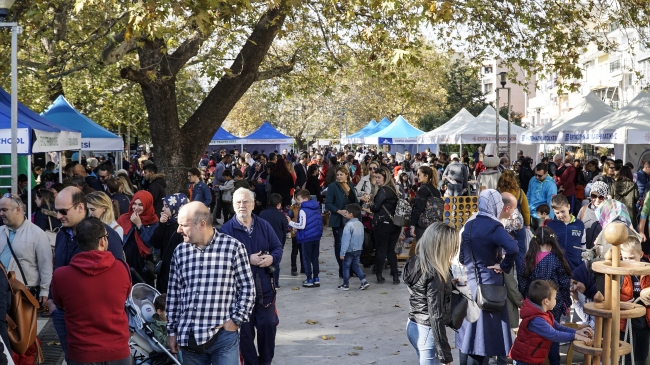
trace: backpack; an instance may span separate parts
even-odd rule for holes
[[[442,221],[444,212],[444,203],[442,199],[434,196],[431,191],[425,184],[421,186],[429,189],[430,195],[427,199],[424,212],[420,216],[418,220],[418,226],[424,228],[425,228],[432,224],[432,223]]]
[[[410,218],[412,209],[407,199],[403,197],[395,191],[394,192],[398,198],[396,206],[395,214],[391,216],[387,209],[386,209],[384,205],[384,209],[391,219],[394,225],[401,227],[405,227],[410,226]]]
[[[0,265],[4,274],[7,278],[11,291],[11,305],[7,310],[6,318],[8,333],[11,349],[18,354],[24,354],[35,342],[37,345],[38,358],[42,359],[42,354],[37,339],[37,313],[40,305],[36,298],[30,292],[26,286],[16,278],[15,271],[7,272],[4,267]]]

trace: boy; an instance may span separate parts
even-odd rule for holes
[[[556,217],[545,225],[550,228],[555,232],[559,246],[564,250],[565,257],[572,271],[582,264],[582,260],[580,248],[585,248],[584,226],[583,222],[578,219],[570,213],[570,205],[567,199],[564,195],[558,194],[551,199],[551,206]]]
[[[167,347],[167,331],[166,327],[167,323],[166,314],[166,294],[162,294],[157,296],[154,300],[154,309],[156,310],[156,314],[153,315],[149,324],[150,327],[153,332],[154,336],[163,346]]]
[[[589,337],[592,333],[589,327],[577,330],[563,326],[554,318],[551,311],[556,305],[557,286],[554,282],[545,280],[536,280],[530,284],[528,297],[522,306],[520,314],[522,321],[519,326],[519,331],[508,356],[514,360],[516,365],[535,364],[543,364],[550,351],[551,343],[568,342],[575,340],[583,341],[590,346],[593,340]]]
[[[230,220],[234,215],[234,211],[232,203],[232,195],[235,190],[234,187],[234,182],[232,179],[232,172],[227,168],[223,173],[223,178],[225,181],[223,184],[218,186],[221,193],[222,207],[224,215],[224,223]]]
[[[548,222],[552,221],[551,220],[549,216],[550,214],[550,207],[546,204],[540,204],[536,209],[539,219],[541,219],[543,223],[542,222],[542,226],[546,226]]]
[[[288,225],[286,218],[286,214],[282,212],[282,196],[276,193],[274,193],[269,195],[268,202],[269,206],[259,214],[259,217],[269,223],[282,245],[283,249],[285,244]],[[275,267],[274,276],[274,282],[276,289],[279,288],[279,279],[280,267],[279,262],[273,263]]]
[[[362,251],[364,239],[364,226],[357,218],[361,212],[361,207],[357,204],[348,204],[345,209],[346,210],[345,217],[349,219],[344,228],[341,241],[341,247],[340,258],[343,262],[343,284],[338,286],[338,290],[349,291],[349,287],[350,267],[361,281],[360,290],[364,290],[370,287],[363,272],[359,266],[360,256]]]
[[[317,201],[310,200],[310,195],[309,191],[304,189],[296,193],[296,201],[300,206],[300,210],[298,214],[298,218],[296,222],[292,222],[289,216],[285,217],[290,227],[296,229],[296,242],[302,246],[303,260],[303,266],[305,269],[306,280],[303,281],[303,287],[320,287],[320,282],[318,277],[319,273],[319,265],[318,260],[319,256],[320,240],[322,236],[323,228],[320,206]]]
[[[244,179],[243,173],[238,169],[237,168],[234,172],[234,189],[235,191],[240,188],[250,189],[250,185],[248,181]]]
[[[620,296],[621,302],[626,302],[633,301],[639,304],[646,306],[646,312],[645,316],[631,319],[634,356],[634,360],[635,364],[645,364],[648,354],[648,342],[650,338],[650,330],[648,320],[650,317],[650,297],[646,294],[642,296],[642,291],[650,286],[650,276],[634,276],[628,275],[623,277],[623,284],[620,291]],[[620,245],[622,261],[650,262],[649,258],[642,251],[640,240],[630,237],[626,243]],[[627,320],[621,320],[620,325],[620,339],[624,340],[627,322]],[[626,365],[631,364],[631,359],[629,354],[625,358]]]

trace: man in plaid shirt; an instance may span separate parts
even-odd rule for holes
[[[246,248],[241,242],[212,228],[210,210],[200,202],[192,202],[182,207],[178,215],[178,231],[185,240],[175,249],[171,264],[167,298],[167,316],[168,346],[174,354],[182,350],[184,365],[200,365],[207,364],[239,365],[239,341],[238,330],[243,322],[249,321],[249,315],[253,309],[255,297],[255,285]]]

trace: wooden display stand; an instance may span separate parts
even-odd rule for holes
[[[446,196],[442,198],[444,203],[443,222],[455,228],[459,231],[473,214],[478,211],[478,196]]]
[[[606,241],[612,245],[611,254],[605,256],[606,260],[593,263],[591,268],[596,272],[605,274],[605,293],[604,298],[598,292],[592,303],[585,303],[584,312],[595,317],[595,328],[592,346],[588,346],[582,341],[573,341],[573,350],[585,355],[584,364],[589,365],[617,365],[620,357],[630,353],[632,349],[630,344],[618,340],[620,332],[619,324],[621,319],[636,318],[645,315],[646,311],[644,306],[637,304],[620,302],[620,288],[622,276],[631,275],[650,275],[650,264],[640,262],[620,261],[620,245],[625,243],[628,238],[628,228],[625,224],[609,223],[603,231]]]

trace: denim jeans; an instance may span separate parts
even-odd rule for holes
[[[181,352],[183,361],[183,365],[208,365],[212,364],[227,365],[239,365],[239,335],[238,331],[231,332],[222,329],[217,333],[217,338],[209,349],[205,353],[201,354],[190,352],[185,348],[181,348]]]
[[[305,274],[307,279],[319,278],[319,253],[320,241],[302,242],[302,254],[303,260],[302,265],[305,270]]]
[[[360,260],[361,250],[356,251],[350,251],[345,253],[343,264],[343,285],[349,285],[350,269],[357,275],[362,282],[365,280],[365,276],[359,265]]]
[[[65,360],[68,361],[68,355],[67,332],[64,317],[65,312],[59,308],[51,313],[50,317],[60,342],[62,348],[64,353]]]
[[[411,344],[415,348],[419,361],[418,365],[439,365],[441,364],[436,354],[435,344],[431,327],[418,324],[408,319],[406,328],[407,336]]]

